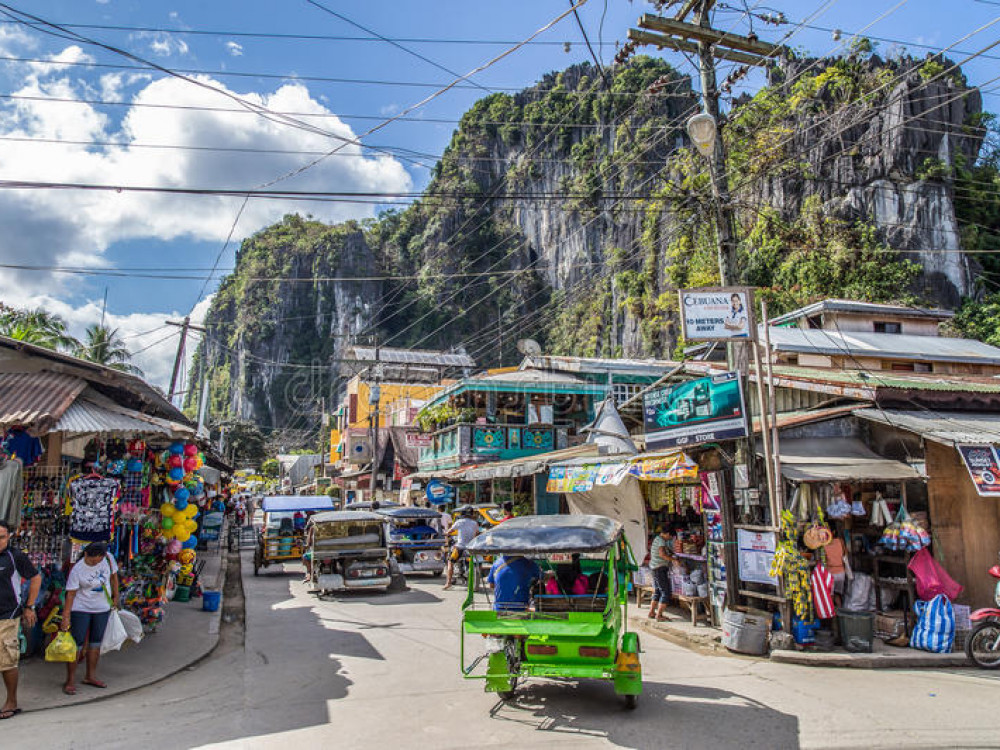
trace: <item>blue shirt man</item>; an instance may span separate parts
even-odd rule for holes
[[[486,580],[494,586],[494,597],[493,608],[497,611],[527,611],[531,596],[531,584],[540,577],[541,572],[538,566],[528,558],[517,556],[502,556],[495,561]]]

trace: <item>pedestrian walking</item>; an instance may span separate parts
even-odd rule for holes
[[[8,522],[0,520],[0,671],[6,692],[6,699],[0,710],[0,720],[9,719],[21,713],[17,696],[20,651],[19,627],[33,628],[37,620],[35,609],[41,585],[41,576],[28,557],[21,551],[11,546],[12,527]],[[24,579],[29,581],[28,593],[23,603],[21,597]]]
[[[119,597],[118,566],[103,543],[95,542],[86,546],[82,558],[75,564],[67,578],[65,602],[61,625],[61,630],[70,632],[80,651],[85,650],[86,672],[82,683],[97,688],[107,688],[106,684],[97,678],[97,670],[100,654],[100,648],[112,608],[117,608]],[[77,660],[67,663],[67,678],[62,691],[68,695],[76,695],[75,677]]]

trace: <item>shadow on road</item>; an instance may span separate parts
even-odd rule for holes
[[[645,748],[662,746],[711,749],[764,747],[791,750],[799,747],[798,717],[780,712],[753,699],[730,691],[679,684],[645,682],[638,708],[633,711],[625,711],[623,699],[615,694],[610,683],[594,681],[532,681],[521,687],[513,701],[496,705],[491,713],[495,720],[511,721],[532,726],[538,731],[602,737],[620,747]]]

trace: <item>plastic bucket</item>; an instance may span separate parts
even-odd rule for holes
[[[210,612],[214,612],[218,610],[221,602],[221,592],[207,590],[203,592],[203,603],[202,610]]]
[[[863,612],[848,610],[839,610],[837,614],[842,644],[846,651],[860,653],[869,653],[873,651],[874,633],[874,614],[869,612]]]
[[[179,585],[176,588],[173,601],[180,602],[189,602],[190,598],[191,590],[189,586]]]
[[[727,608],[724,612],[722,623],[722,643],[728,649],[735,652],[756,655],[762,655],[766,653],[768,645],[768,627],[770,616],[766,613],[758,614],[749,610],[745,611]]]

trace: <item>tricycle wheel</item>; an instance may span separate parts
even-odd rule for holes
[[[518,682],[518,676],[511,676],[510,681],[511,689],[506,691],[498,691],[497,694],[500,699],[505,702],[508,702],[514,699]]]
[[[630,694],[624,696],[625,702],[625,708],[628,710],[634,710],[638,704],[638,700],[639,696]]]

